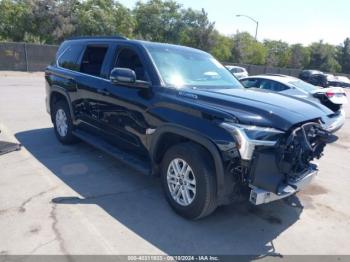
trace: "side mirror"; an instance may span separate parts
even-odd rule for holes
[[[134,71],[130,69],[126,68],[115,68],[111,71],[110,75],[110,79],[113,84],[123,83],[126,84],[132,84],[136,82],[136,75]]]
[[[136,80],[136,73],[132,70],[128,68],[115,68],[111,71],[110,76],[110,81],[114,84],[119,84],[132,87],[139,88],[148,88],[152,84],[149,82],[140,80]]]

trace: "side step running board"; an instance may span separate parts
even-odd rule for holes
[[[87,143],[101,150],[117,159],[122,162],[128,165],[135,170],[144,174],[149,174],[151,173],[150,164],[145,161],[143,161],[119,149],[115,146],[111,145],[107,142],[101,138],[98,137],[81,130],[74,130],[73,133],[74,135],[82,140]]]

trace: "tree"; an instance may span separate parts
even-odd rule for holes
[[[267,54],[266,63],[268,66],[283,67],[287,66],[288,63],[290,59],[290,51],[288,43],[282,41],[270,40],[264,40],[264,45],[267,50]]]
[[[81,2],[77,11],[77,22],[75,30],[73,35],[116,35],[118,34],[130,37],[133,35],[134,27],[135,22],[131,14],[131,11],[119,3],[112,0],[88,0]]]
[[[339,57],[338,61],[340,62],[342,68],[342,72],[345,73],[350,74],[350,38],[346,38],[343,43],[344,44],[339,47]]]
[[[288,67],[293,68],[303,68],[308,66],[310,62],[310,54],[309,49],[300,44],[295,44],[290,46],[290,56],[288,64]]]
[[[14,41],[23,41],[28,25],[26,19],[30,13],[25,3],[22,1],[0,0],[0,37],[5,40]]]
[[[75,29],[75,12],[79,5],[79,0],[64,0],[60,1],[54,0],[43,0],[39,1],[33,0],[24,0],[26,7],[29,12],[25,20],[28,26],[26,29],[26,33],[23,40],[31,42],[49,43],[50,44],[60,42],[73,33]]]
[[[318,41],[320,42],[313,43],[309,46],[310,54],[310,61],[309,68],[318,69],[326,72],[337,73],[335,72],[340,72],[341,68],[341,67],[337,60],[336,61],[337,55],[337,51],[336,47],[332,46],[333,45],[323,43],[323,41]]]
[[[209,21],[208,15],[203,8],[200,12],[190,8],[188,9],[182,10],[182,15],[181,19],[182,23],[181,34],[181,38],[180,42],[181,44],[201,49],[207,51],[211,50],[215,44],[215,38],[214,40],[216,34],[214,30],[215,26],[215,23]]]
[[[267,52],[265,48],[261,43],[256,41],[249,33],[245,32],[239,33],[234,35],[233,39],[232,58],[232,62],[239,63],[260,65],[265,64]]]
[[[231,51],[233,47],[233,42],[231,38],[222,35],[218,32],[216,30],[213,34],[213,38],[215,42],[214,46],[211,48],[210,53],[220,61],[225,61],[227,62],[231,60],[232,55]]]
[[[136,22],[135,34],[141,38],[146,40],[150,40],[160,42],[177,43],[178,41],[182,25],[180,22],[181,18],[181,5],[173,1],[151,0],[145,3],[140,1],[136,3],[135,9],[133,11]]]

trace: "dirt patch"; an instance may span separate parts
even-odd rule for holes
[[[314,209],[316,208],[314,204],[313,205],[313,200],[311,196],[305,195],[301,195],[300,193],[300,198],[303,208],[308,209]]]
[[[41,229],[41,227],[39,226],[35,226],[33,227],[28,231],[32,234],[38,234]]]
[[[312,184],[298,194],[301,196],[308,195],[319,195],[328,193],[328,190],[325,188],[319,185],[315,184]]]
[[[268,214],[266,211],[256,207],[249,207],[247,211],[248,211],[249,214],[252,214],[264,220],[270,224],[282,225],[282,219],[274,215]]]

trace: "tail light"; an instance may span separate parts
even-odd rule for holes
[[[329,99],[330,98],[334,96],[334,93],[329,91],[327,93],[326,91],[326,95]]]

